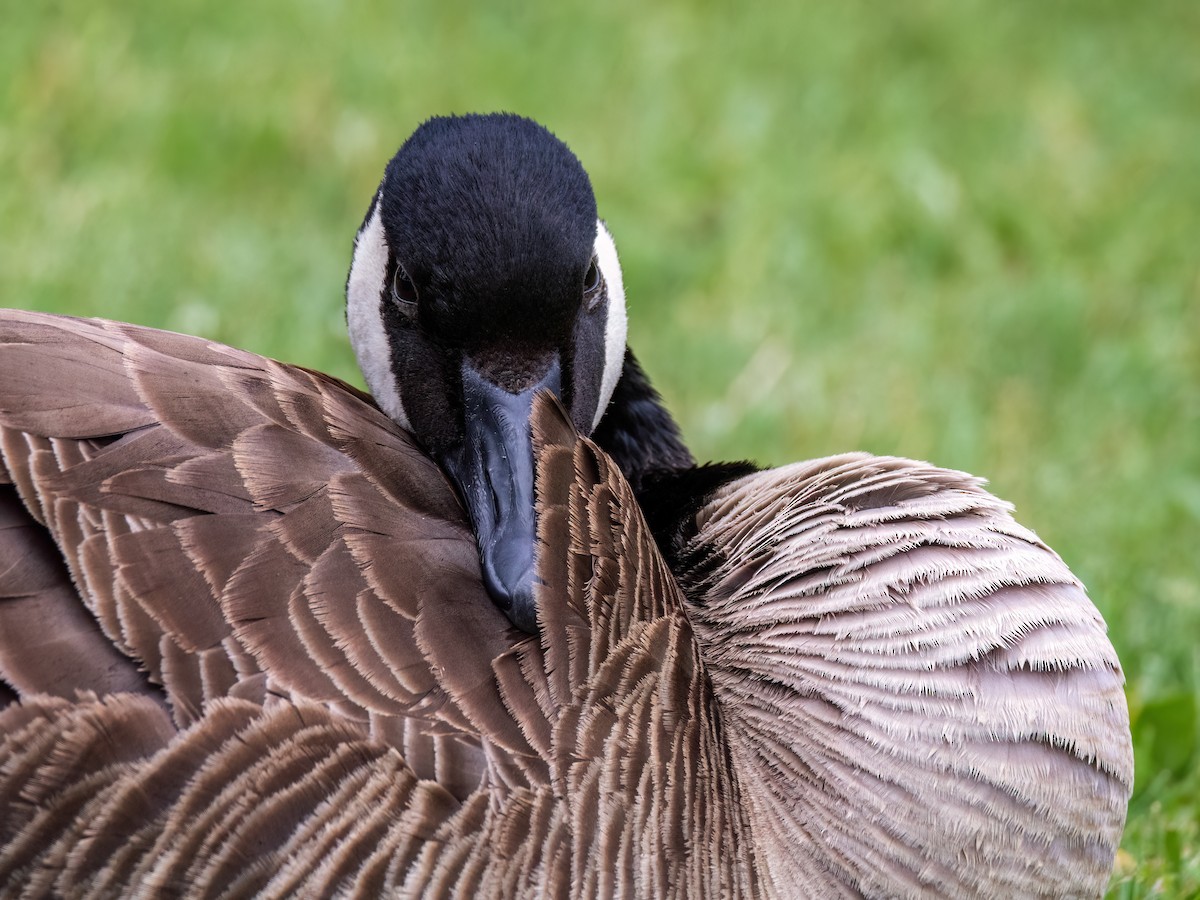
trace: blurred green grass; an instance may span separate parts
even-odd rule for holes
[[[1200,894],[1200,650],[1200,115],[1200,6],[1190,2],[913,2],[902,5],[816,2],[741,7],[719,2],[503,4],[279,2],[240,5],[72,2],[7,5],[0,39],[0,303],[115,318],[196,333],[359,380],[344,337],[341,293],[353,234],[387,157],[418,122],[435,113],[509,108],[542,120],[572,145],[592,173],[601,207],[620,245],[631,306],[631,342],[681,420],[698,456],[777,462],[855,449],[923,458],[983,475],[1086,581],[1125,664],[1137,754],[1137,790],[1112,890],[1115,897]]]

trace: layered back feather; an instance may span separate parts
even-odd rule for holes
[[[539,527],[539,636],[513,631],[482,590],[474,538],[442,472],[362,394],[328,377],[201,340],[119,324],[7,311],[0,319],[0,672],[10,690],[0,717],[0,883],[12,896],[245,895],[607,896],[917,896],[1099,893],[1118,841],[1133,771],[1119,667],[1096,611],[1060,561],[969,477],[909,461],[850,455],[749,477],[729,485],[702,509],[678,579],[666,566],[618,469],[548,401],[535,410]]]

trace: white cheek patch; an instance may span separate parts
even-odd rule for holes
[[[382,317],[382,304],[388,301],[387,293],[388,253],[381,216],[381,194],[369,219],[356,236],[353,258],[347,284],[347,318],[350,340],[368,387],[381,408],[404,429],[412,430],[404,409],[392,364],[391,351]]]
[[[593,430],[597,427],[608,405],[622,372],[627,340],[627,312],[621,270],[614,241],[603,222],[598,220],[594,249],[601,274],[607,288],[607,311],[605,334],[605,362],[597,409],[592,425]]]

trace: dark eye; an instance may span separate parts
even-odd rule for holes
[[[415,286],[402,265],[397,263],[393,279],[392,291],[394,299],[401,303],[408,304],[413,304],[417,302],[418,296]]]
[[[588,305],[589,309],[594,309],[602,294],[601,289],[602,281],[597,261],[593,256],[585,275],[583,287],[584,298]]]

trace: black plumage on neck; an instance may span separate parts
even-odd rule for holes
[[[684,545],[696,534],[696,514],[719,488],[732,481],[756,471],[758,467],[748,462],[714,463],[698,466],[684,443],[677,424],[631,351],[627,348],[622,373],[607,411],[591,437],[615,461],[633,488],[655,540],[673,570],[681,563]]]
[[[617,464],[636,493],[647,473],[662,470],[680,470],[695,467],[695,460],[683,442],[678,425],[664,406],[661,396],[651,384],[631,350],[626,349],[622,372],[609,405],[592,438]]]

